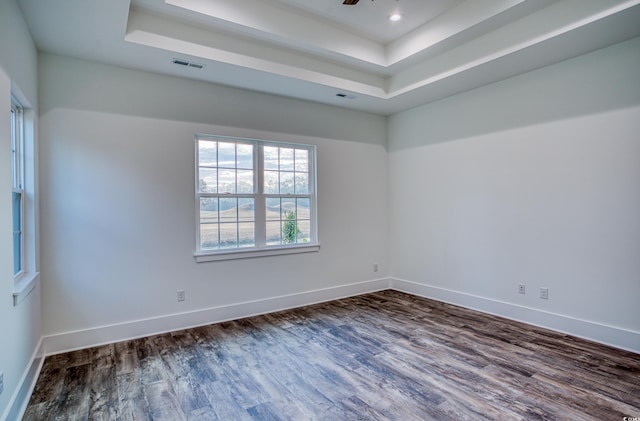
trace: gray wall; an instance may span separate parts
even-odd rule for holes
[[[386,268],[387,184],[386,118],[379,116],[187,80],[162,76],[51,55],[40,55],[41,114],[41,184],[43,295],[43,332],[48,335],[261,300],[372,280],[381,273],[372,273],[373,261]],[[194,133],[206,133],[317,144],[320,252],[315,253],[195,264]],[[177,303],[175,296],[177,290],[186,290],[186,302]]]
[[[11,166],[11,146],[9,118],[12,92],[21,95],[33,109],[33,114],[37,114],[37,53],[26,25],[14,0],[4,1],[0,2],[0,115],[5,117],[0,118],[0,251],[0,325],[2,333],[2,344],[0,348],[0,371],[4,372],[4,391],[0,397],[0,419],[9,413],[12,396],[17,389],[21,378],[29,368],[40,337],[40,288],[36,287],[17,307],[13,305],[13,289],[12,220],[11,193],[12,189]]]
[[[392,116],[389,120],[390,222],[390,274],[459,303],[474,302],[485,311],[500,313],[509,307],[510,316],[532,322],[530,308],[545,314],[567,315],[564,329],[576,333],[572,319],[631,333],[626,346],[640,351],[640,223],[640,39],[634,39],[618,45]],[[539,287],[549,288],[549,300],[539,299]],[[528,287],[526,295],[517,294],[520,282]],[[601,337],[604,342],[621,343],[612,337]]]

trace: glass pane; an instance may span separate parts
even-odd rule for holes
[[[235,148],[236,144],[232,143],[218,142],[218,166],[226,168],[235,168],[236,164]]]
[[[279,179],[278,175],[280,174],[276,171],[264,171],[264,194],[279,194],[279,187],[278,185]]]
[[[294,172],[280,172],[280,194],[294,194]]]
[[[237,170],[237,193],[254,193],[254,176],[252,170]]]
[[[309,150],[297,149],[295,151],[295,172],[309,172],[309,167],[308,163],[309,161]]]
[[[218,224],[200,224],[200,248],[204,250],[211,249],[219,249],[219,235]]]
[[[266,198],[266,220],[280,220],[280,198]]]
[[[298,198],[297,201],[297,216],[298,220],[306,219],[310,219],[310,199],[304,198]]]
[[[20,192],[13,192],[12,197],[13,242],[13,261],[14,275],[15,275],[22,271],[22,195]]]
[[[280,165],[279,170],[292,171],[294,170],[294,150],[286,148],[280,148]]]
[[[255,247],[255,225],[252,221],[251,223],[239,223],[238,226],[239,237],[238,244],[239,247]]]
[[[229,193],[236,194],[236,179],[235,181],[236,172],[235,170],[223,169],[218,170],[218,193]]]
[[[22,262],[21,264],[22,259],[21,255],[22,251],[21,238],[22,238],[20,233],[13,233],[13,254],[14,262],[13,266],[14,270],[13,274],[15,275],[19,274],[22,270]]]
[[[310,225],[310,221],[299,220],[298,223],[297,243],[306,243],[310,242],[310,233],[311,229]]]
[[[199,191],[205,193],[217,193],[217,170],[208,168],[199,168]]]
[[[237,168],[244,169],[253,169],[253,145],[239,144],[237,146]]]
[[[267,222],[266,225],[267,245],[281,245],[281,228],[280,221],[273,221],[271,222]]]
[[[276,147],[265,146],[263,149],[264,159],[264,168],[267,170],[279,170],[278,163],[278,148]]]
[[[12,192],[12,209],[13,231],[15,232],[21,230],[21,226],[22,224],[21,220],[22,214],[22,192]]]
[[[299,232],[298,223],[296,219],[296,215],[295,211],[285,211],[282,223],[282,244],[292,244],[296,243],[297,236]]]
[[[291,212],[295,215],[296,211],[295,200],[294,198],[282,198],[281,201],[281,219],[284,220],[287,218],[287,214]]]
[[[220,222],[237,222],[237,198],[219,198]]]
[[[202,224],[217,223],[218,221],[218,198],[200,198],[200,221]]]
[[[242,222],[255,222],[254,209],[254,198],[238,198],[238,220]]]
[[[198,143],[199,149],[199,166],[209,166],[213,167],[217,166],[217,142],[213,141],[200,140]]]
[[[307,173],[295,173],[295,193],[298,194],[309,194],[308,175]]]
[[[238,223],[220,223],[220,249],[237,248],[238,246]]]

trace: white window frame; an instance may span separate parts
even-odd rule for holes
[[[15,243],[15,234],[19,234],[19,268],[16,272],[15,263],[15,255],[13,260],[14,272],[14,280],[19,279],[25,272],[24,262],[25,246],[24,226],[25,206],[24,171],[24,148],[25,144],[24,139],[24,111],[21,105],[12,96],[11,103],[11,127],[12,193],[15,194],[20,194],[20,217],[20,225],[17,232],[13,230],[13,242]],[[12,220],[15,218],[12,204]],[[12,250],[16,249],[14,244]]]
[[[318,239],[317,218],[316,151],[315,145],[284,142],[202,134],[195,134],[195,191],[196,251],[194,255],[196,262],[216,261],[299,253],[315,252],[319,250],[320,246]],[[254,197],[255,246],[230,249],[211,250],[201,248],[201,241],[200,200],[204,197]],[[249,144],[254,146],[253,161],[253,174],[254,192],[233,194],[204,193],[199,191],[200,175],[199,170],[200,166],[199,145],[199,140],[229,142],[240,144]],[[309,193],[304,195],[296,194],[264,194],[264,156],[263,152],[265,146],[300,149],[309,150]],[[266,245],[266,200],[275,197],[291,199],[301,198],[310,199],[310,240],[306,243]]]
[[[11,94],[10,102],[11,120],[12,178],[12,194],[20,192],[20,260],[20,270],[14,274],[13,297],[14,306],[18,305],[32,292],[39,280],[37,243],[38,239],[37,178],[37,150],[35,134],[35,113],[23,95],[17,90]]]

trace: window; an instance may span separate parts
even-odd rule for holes
[[[315,176],[315,146],[276,142],[197,135],[196,140],[196,176],[197,246],[196,257],[198,261],[317,250]],[[219,256],[206,258],[197,258],[203,256]]]
[[[13,270],[14,276],[13,297],[14,305],[21,303],[30,293],[34,289],[39,277],[37,262],[37,235],[38,229],[36,216],[37,212],[37,193],[35,159],[36,154],[35,121],[33,108],[28,107],[28,102],[18,91],[11,98],[10,117],[10,134],[12,183],[12,210]]]
[[[13,232],[13,265],[14,277],[17,277],[23,273],[24,269],[24,232],[23,228],[24,210],[24,145],[23,108],[14,100],[12,100],[11,111],[11,152],[12,172],[12,210]]]

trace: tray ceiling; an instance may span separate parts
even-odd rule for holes
[[[345,6],[340,0],[91,0],[18,0],[38,48],[42,51],[88,59],[115,65],[189,78],[367,111],[387,115],[589,52],[640,35],[640,0],[361,0],[357,5]],[[391,22],[388,18],[394,11],[403,14],[401,22]]]

